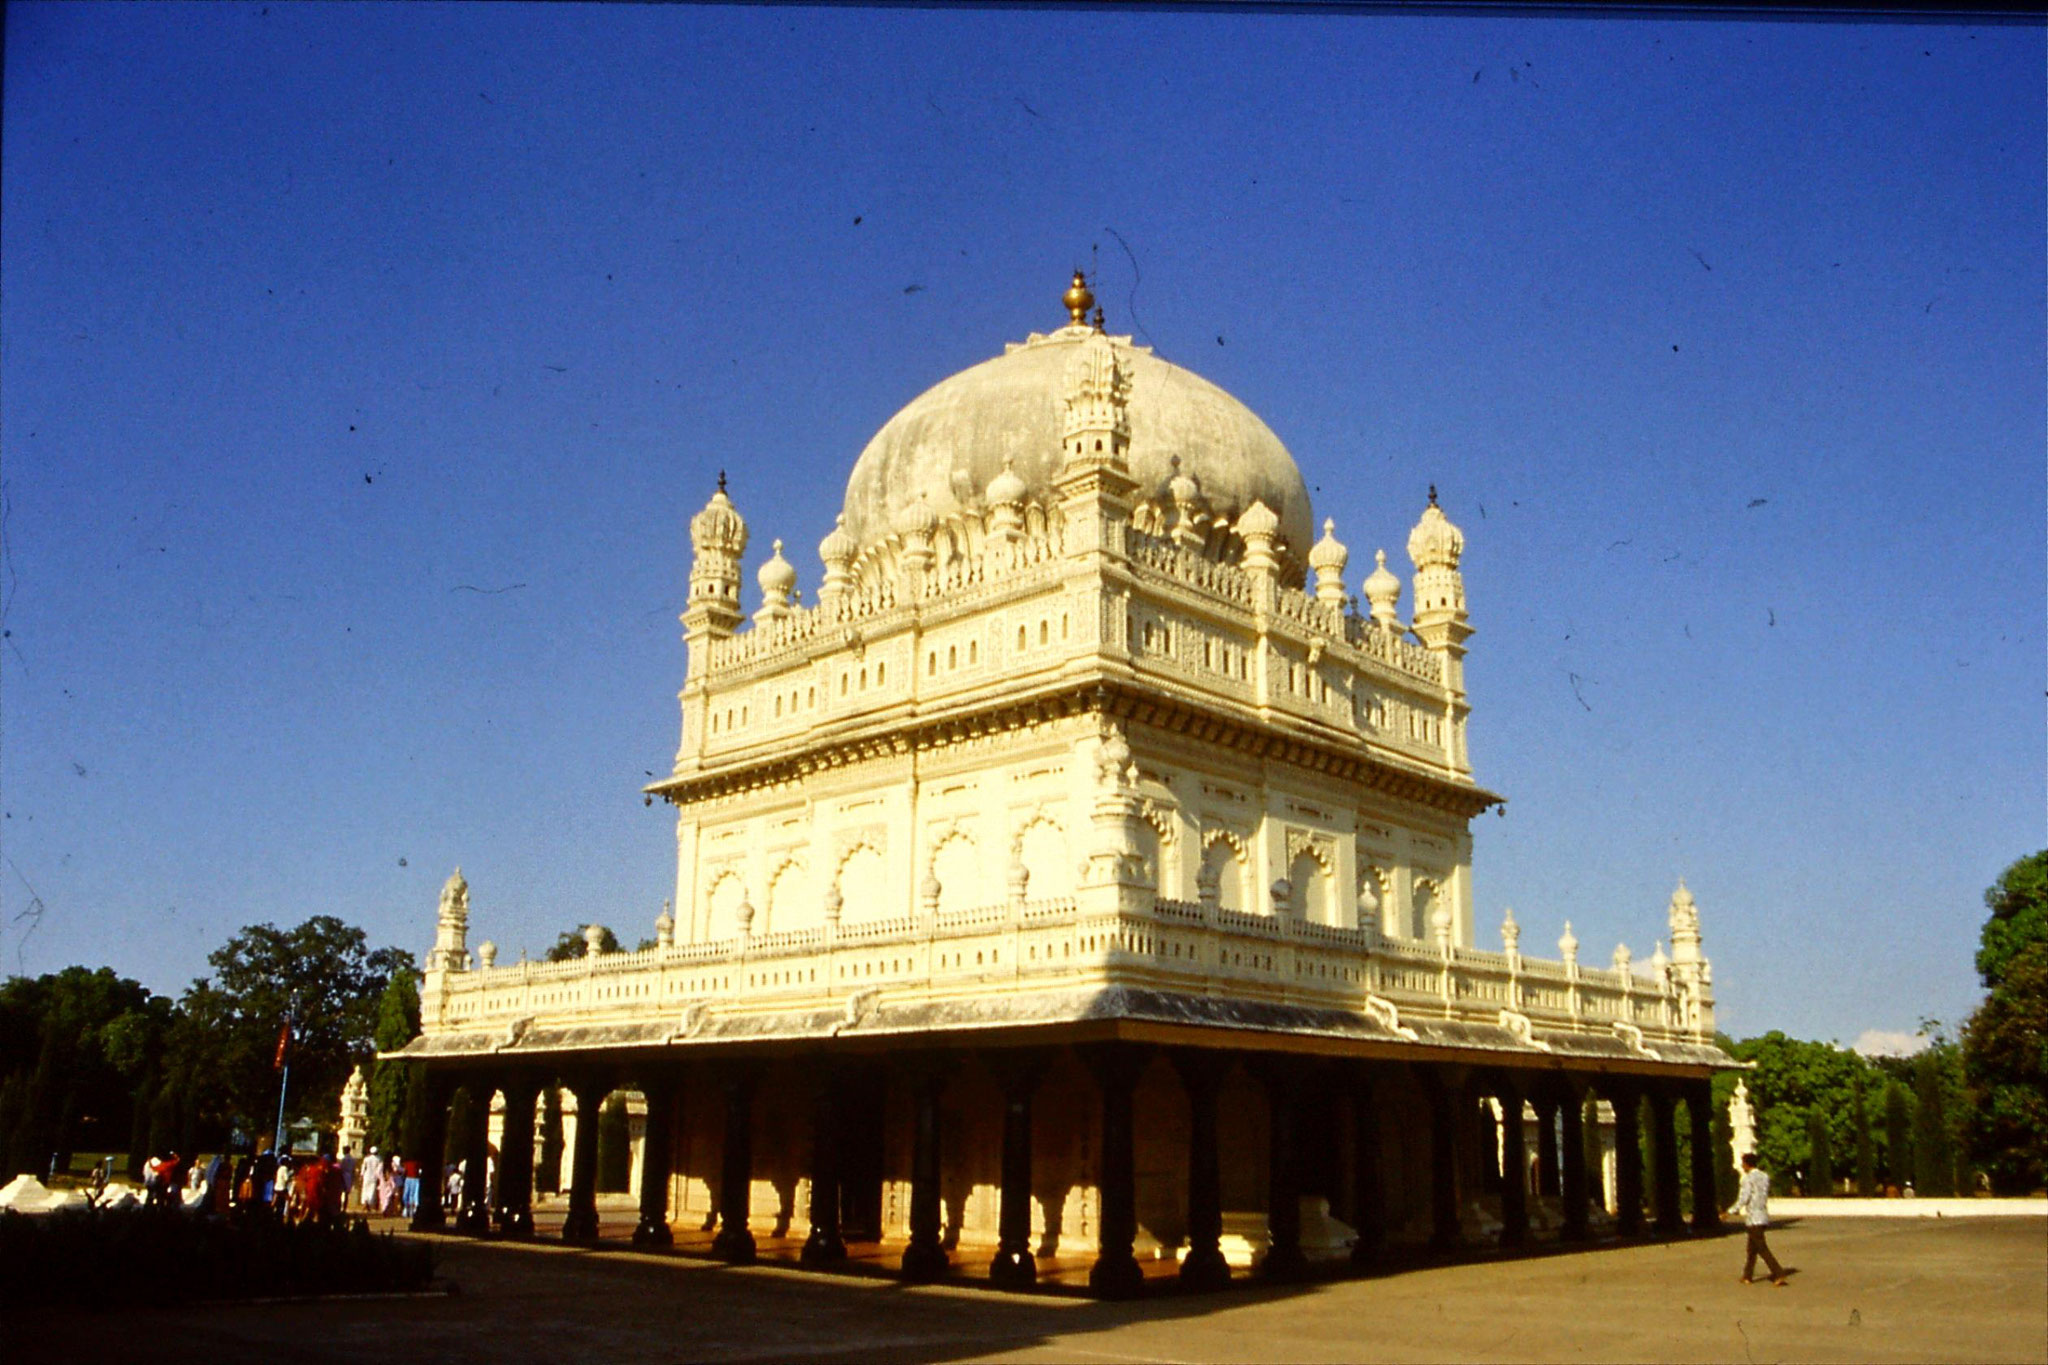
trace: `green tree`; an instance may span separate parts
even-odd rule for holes
[[[1931,1047],[1914,1058],[1915,1102],[1912,1140],[1915,1155],[1916,1191],[1922,1196],[1949,1196],[1955,1193],[1955,1149],[1946,1109],[1941,1061]]]
[[[446,1165],[463,1160],[472,1147],[477,1126],[488,1123],[487,1101],[480,1105],[467,1084],[457,1090],[448,1115],[444,1151],[439,1162],[433,1165],[435,1191],[440,1189],[441,1172]]]
[[[1818,1109],[1807,1113],[1808,1160],[1805,1170],[1804,1193],[1809,1196],[1824,1197],[1834,1195],[1832,1151],[1825,1117]]]
[[[1887,1181],[1901,1187],[1913,1179],[1915,1170],[1912,1148],[1911,1112],[1906,1091],[1896,1080],[1889,1080],[1886,1086],[1884,1101],[1885,1164]]]
[[[1735,1043],[1729,1051],[1738,1059],[1757,1063],[1746,1079],[1757,1115],[1759,1156],[1766,1170],[1788,1172],[1808,1167],[1811,1155],[1808,1113],[1819,1113],[1825,1126],[1831,1152],[1853,1150],[1852,1088],[1857,1081],[1871,1074],[1870,1063],[1856,1053],[1830,1043],[1794,1039],[1777,1031]]]
[[[370,1082],[370,1102],[369,1143],[388,1153],[401,1136],[408,1090],[413,1082],[415,1066],[395,1059],[374,1061]],[[408,967],[393,971],[379,1000],[373,1040],[378,1053],[396,1052],[420,1033],[420,1007],[416,974]]]
[[[369,949],[364,931],[331,916],[315,916],[288,930],[267,924],[247,926],[208,957],[214,975],[194,982],[181,1001],[185,1036],[173,1040],[173,1072],[188,1089],[245,1132],[268,1133],[275,1119],[279,1080],[274,1064],[279,1033],[295,1001],[288,1119],[333,1124],[339,1093],[355,1062],[371,1048],[381,993],[395,970],[413,968],[412,955],[396,948]]]
[[[559,962],[581,959],[588,954],[588,945],[583,927],[561,933],[555,944],[545,951],[544,960],[550,962]],[[612,930],[608,928],[601,928],[600,951],[604,953],[615,953],[620,951],[620,944]]]
[[[1962,1061],[1970,1113],[1968,1148],[2000,1193],[2015,1194],[2037,1190],[2048,1176],[2048,850],[2019,860],[2006,869],[1984,897],[1991,914],[1981,932],[1976,964],[1989,995],[1963,1028]]]
[[[624,1097],[615,1092],[605,1100],[598,1114],[598,1143],[596,1188],[599,1192],[622,1193],[630,1188],[630,1128]]]
[[[1985,904],[1992,914],[1981,932],[1976,964],[1985,986],[1994,988],[2004,980],[2011,962],[2030,947],[2048,942],[2048,849],[2013,862],[1985,894]]]
[[[1876,1191],[1875,1164],[1862,1078],[1858,1076],[1852,1092],[1852,1121],[1855,1132],[1855,1181],[1857,1195],[1870,1198]]]
[[[171,1002],[107,968],[72,967],[39,977],[13,977],[0,984],[0,1077],[19,1076],[17,1106],[10,1122],[0,1126],[0,1164],[41,1172],[54,1152],[67,1168],[72,1149],[118,1150],[126,1144],[134,1122],[136,1091],[154,1064],[154,1055],[171,1011]]]
[[[560,1169],[563,1156],[564,1129],[558,1084],[552,1078],[542,1089],[541,1144],[538,1164],[535,1176],[536,1188],[540,1193],[552,1195],[560,1192]]]

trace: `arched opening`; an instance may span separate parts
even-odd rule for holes
[[[1248,865],[1240,850],[1227,839],[1216,839],[1204,849],[1201,879],[1204,888],[1213,888],[1217,908],[1243,912],[1247,901],[1245,886],[1248,873]]]
[[[1000,891],[983,877],[978,847],[969,835],[956,831],[947,835],[934,850],[930,872],[940,885],[939,909],[942,914],[960,911],[1000,900]]]
[[[705,939],[715,941],[735,936],[739,933],[738,908],[746,897],[744,881],[737,872],[727,871],[718,875],[713,882],[707,900],[707,911],[705,925]]]
[[[1035,900],[1072,896],[1074,879],[1064,832],[1049,819],[1038,818],[1026,827],[1020,837],[1020,857],[1029,875],[1028,894]]]
[[[771,879],[762,921],[755,925],[756,932],[786,931],[812,927],[820,917],[821,910],[817,897],[813,894],[808,869],[800,860],[790,859],[780,866]]]
[[[1307,922],[1330,923],[1330,878],[1321,861],[1307,850],[1293,858],[1288,875],[1293,891],[1293,911],[1297,917]]]
[[[841,922],[858,922],[892,917],[892,908],[887,900],[886,866],[882,855],[871,846],[863,844],[850,851],[840,866],[838,882],[842,898]]]

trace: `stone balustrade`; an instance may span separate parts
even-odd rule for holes
[[[1048,991],[1114,983],[1240,1000],[1367,1012],[1369,999],[1392,1004],[1401,1015],[1493,1024],[1511,1013],[1542,1029],[1613,1034],[1617,1025],[1640,1032],[1644,1043],[1711,1041],[1711,1001],[1696,1028],[1685,1027],[1684,1002],[1671,982],[1633,973],[1382,936],[1378,932],[1163,899],[1109,911],[1083,909],[1074,899],[991,903],[959,910],[600,955],[556,963],[522,963],[440,974],[439,996],[430,990],[428,1033],[528,1018],[554,1025],[598,1023],[705,1005],[771,1012],[833,1006],[855,993],[876,988],[935,998]]]

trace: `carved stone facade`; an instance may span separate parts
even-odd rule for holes
[[[1210,1261],[1201,1154],[1220,1139],[1293,1151],[1297,1121],[1358,1125],[1325,1104],[1311,1121],[1230,1088],[1271,1096],[1301,1058],[1405,1059],[1377,1081],[1380,1156],[1389,1229],[1444,1233],[1432,1179],[1449,1179],[1428,1128],[1446,1065],[1464,1079],[1447,1123],[1474,1123],[1470,1076],[1486,1074],[1491,1113],[1523,1113],[1523,1085],[1694,1085],[1727,1059],[1714,1046],[1711,980],[1692,897],[1681,886],[1648,976],[1619,956],[1612,971],[1522,956],[1511,916],[1500,953],[1480,947],[1473,926],[1470,820],[1500,800],[1472,780],[1462,662],[1471,632],[1460,565],[1464,539],[1431,494],[1407,545],[1416,569],[1413,622],[1398,619],[1401,585],[1378,552],[1359,609],[1342,582],[1349,555],[1327,520],[1318,542],[1301,472],[1264,423],[1219,389],[1086,321],[1087,290],[1076,277],[1068,324],[937,386],[890,421],[857,463],[811,605],[777,540],[749,619],[739,577],[750,530],[724,483],[693,520],[679,742],[670,774],[645,789],[676,809],[676,885],[650,950],[562,963],[472,967],[466,949],[468,884],[451,878],[425,988],[425,1036],[409,1050],[449,1076],[598,1072],[625,1081],[702,1065],[726,1106],[689,1106],[671,1135],[652,1096],[649,1137],[672,1195],[662,1213],[708,1211],[744,1137],[753,1208],[783,1230],[804,1224],[813,1163],[806,1064],[876,1076],[859,1163],[877,1236],[907,1235],[906,1274],[932,1265],[918,1192],[938,1180],[955,1242],[987,1236],[1017,1262],[1004,1154],[1024,1140],[1035,1197],[1029,1221],[1042,1245],[1085,1227],[1103,1243],[1104,1289],[1125,1283],[1131,1246]],[[1307,1234],[1262,1191],[1224,1192],[1225,1211],[1265,1210],[1277,1245]],[[1059,1116],[1029,1143],[1002,1118],[1020,1088]],[[1357,1202],[1356,1178],[1324,1175],[1310,1221]],[[943,1177],[919,1134],[950,1131]]]

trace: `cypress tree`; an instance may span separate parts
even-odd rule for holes
[[[20,1164],[18,1135],[22,1127],[25,1110],[25,1077],[17,1071],[8,1075],[0,1085],[0,1183],[10,1180],[26,1168]]]
[[[1930,1050],[1916,1058],[1914,1069],[1915,1107],[1913,1135],[1917,1192],[1924,1196],[1952,1196],[1955,1191],[1955,1158],[1953,1141],[1947,1120],[1939,1060]]]
[[[1834,1195],[1833,1169],[1831,1147],[1824,1114],[1819,1109],[1812,1109],[1807,1114],[1807,1131],[1809,1154],[1804,1193],[1817,1198]]]
[[[1915,1166],[1912,1147],[1910,1111],[1905,1090],[1894,1080],[1888,1084],[1884,1099],[1884,1124],[1886,1143],[1886,1168],[1889,1182],[1901,1188],[1914,1178]]]
[[[603,1104],[598,1115],[598,1143],[596,1189],[601,1192],[620,1193],[630,1189],[630,1130],[623,1096],[614,1092]]]
[[[1854,1079],[1852,1088],[1851,1117],[1855,1132],[1855,1181],[1857,1194],[1867,1198],[1876,1192],[1875,1163],[1861,1075]]]
[[[402,1142],[413,1066],[392,1059],[374,1062],[370,1079],[369,1142],[388,1153],[395,1142]],[[380,1053],[396,1052],[419,1034],[420,1008],[416,980],[409,966],[394,970],[379,1001],[373,1042]]]
[[[397,1146],[401,1154],[420,1163],[423,1169],[439,1169],[440,1153],[425,1150],[427,1133],[430,1123],[428,1086],[419,1083],[413,1067],[405,1065],[404,1101]]]
[[[445,1137],[445,1147],[432,1168],[438,1190],[442,1172],[446,1165],[460,1161],[471,1148],[476,1124],[489,1122],[487,1111],[480,1112],[468,1085],[458,1088],[449,1114]]]
[[[541,1143],[539,1162],[535,1175],[536,1190],[543,1194],[554,1195],[560,1193],[560,1171],[563,1154],[564,1130],[559,1089],[555,1081],[551,1080],[542,1090]]]

